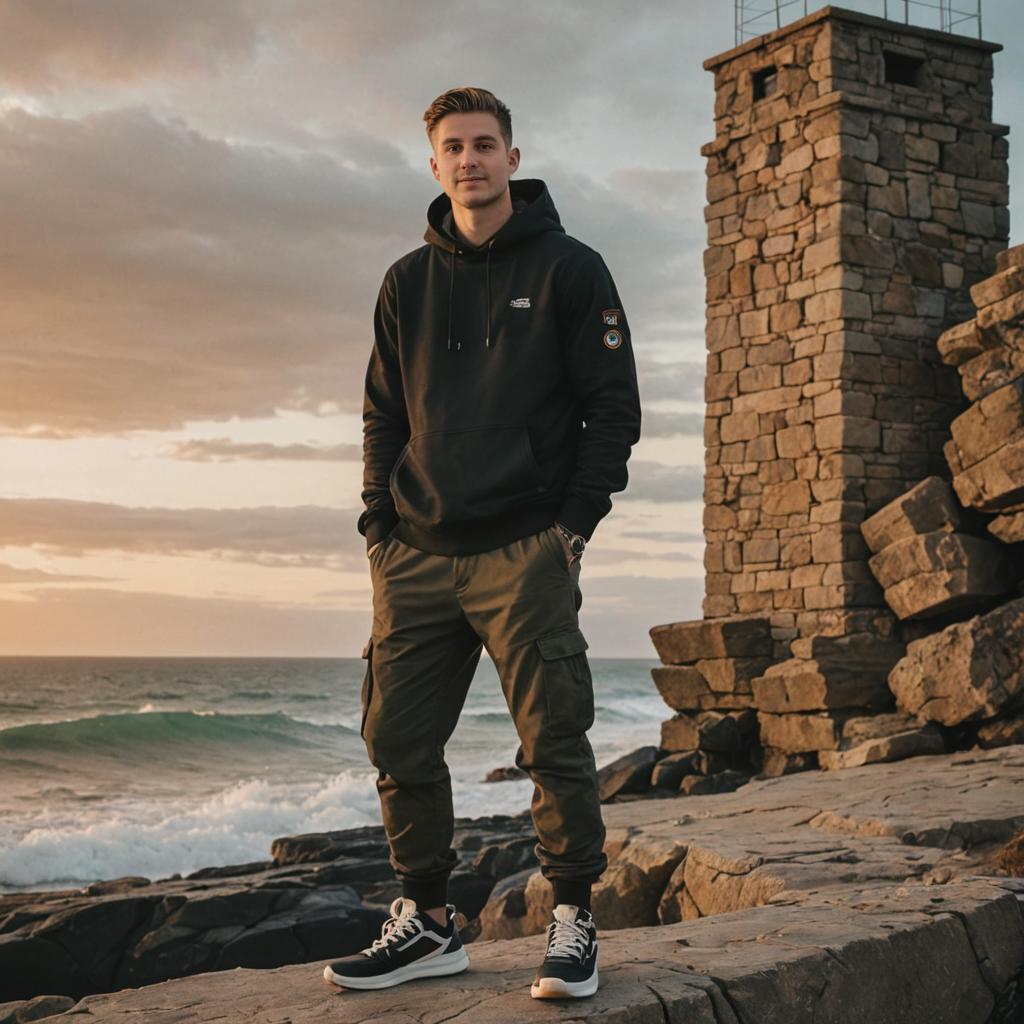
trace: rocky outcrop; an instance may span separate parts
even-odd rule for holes
[[[873,553],[867,564],[883,589],[886,601],[900,620],[926,620],[957,613],[968,614],[991,606],[1010,591],[1013,580],[997,543],[964,532],[964,519],[949,484],[937,477],[929,477],[862,523],[862,532]]]
[[[988,613],[954,625],[910,644],[907,655],[895,667],[890,676],[890,685],[901,708],[923,719],[949,726],[1024,710],[1024,599],[1016,599]]]
[[[280,838],[272,844],[273,861],[200,870],[184,879],[177,877],[156,881],[135,877],[98,883],[80,890],[0,894],[0,999],[26,999],[42,994],[76,997],[128,986],[149,985],[174,977],[244,966],[266,968],[358,951],[378,935],[389,901],[401,893],[388,860],[388,847],[382,826]],[[451,879],[451,893],[465,916],[476,917],[499,879],[536,863],[533,849],[536,839],[528,814],[458,821],[454,843],[461,860]]]
[[[906,1024],[1016,1022],[1024,1008],[1024,882],[995,875],[995,860],[1024,825],[1024,752],[1023,748],[919,758],[912,773],[888,764],[754,781],[732,794],[612,804],[605,808],[610,866],[593,902],[601,934],[601,987],[597,995],[567,1007],[574,1021],[730,1021],[891,1020]],[[432,1018],[512,1024],[549,1018],[556,1008],[530,1000],[527,988],[544,946],[540,934],[490,941],[480,936],[468,948],[472,966],[453,986],[448,979],[427,980],[379,992],[343,992],[320,980],[326,958],[270,971],[237,970],[206,974],[84,998],[67,1015],[99,1022],[182,1020],[230,1022],[420,1020],[427,1005]],[[520,915],[536,933],[545,925],[550,888],[531,870]]]

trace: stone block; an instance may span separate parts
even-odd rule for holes
[[[677,711],[699,711],[717,709],[740,709],[751,706],[752,700],[748,686],[747,691],[723,692],[715,691],[696,667],[684,665],[655,667],[652,671],[653,679],[660,694],[670,708]]]
[[[996,256],[996,269],[1001,271],[1016,266],[1024,266],[1024,245],[1018,245],[999,252]]]
[[[1024,352],[1001,346],[987,350],[957,367],[961,378],[961,386],[966,397],[972,402],[979,400],[1019,378],[1024,372]]]
[[[747,615],[664,624],[652,627],[649,633],[662,664],[693,664],[703,659],[734,658],[763,658],[772,656],[773,648],[770,620],[765,616]]]
[[[886,708],[892,704],[887,681],[888,674],[904,652],[903,646],[894,639],[871,634],[854,634],[840,637],[817,636],[795,640],[791,646],[794,658],[773,665],[752,682],[754,705],[760,710],[776,714],[840,708]]]
[[[978,610],[991,604],[993,599],[1006,594],[1011,584],[1003,555],[998,545],[969,535],[939,531],[899,541],[871,557],[868,565],[884,589],[886,601],[901,620],[925,619],[955,611]]]
[[[922,534],[939,531],[952,532],[958,529],[961,523],[960,512],[950,484],[937,476],[927,478],[865,520],[861,525],[861,531],[871,551],[876,553],[899,541]]]
[[[937,340],[937,348],[943,362],[951,366],[957,366],[977,356],[997,343],[981,336],[976,319],[972,319],[944,331]]]
[[[1024,542],[1024,509],[1010,510],[996,517],[989,522],[987,527],[990,533],[1005,544],[1012,544]]]
[[[736,711],[705,711],[694,714],[682,712],[662,723],[661,734],[661,748],[667,751],[674,752],[696,749],[726,753],[739,753],[747,750],[756,737],[757,720],[752,709]]]
[[[976,319],[980,333],[991,344],[1001,343],[1016,348],[1024,348],[1024,295],[1024,291],[1019,291],[1004,299],[979,309]]]
[[[787,753],[796,753],[838,749],[841,741],[843,723],[857,713],[847,709],[815,713],[781,714],[758,711],[757,716],[762,743]]]
[[[995,275],[979,282],[970,288],[971,299],[979,309],[1001,301],[1024,289],[1024,266],[1013,266],[999,272]]]
[[[911,717],[896,713],[851,720],[845,724],[839,750],[821,750],[818,756],[820,768],[828,770],[856,767],[867,764],[896,761],[915,756],[942,754],[946,752],[946,743],[941,731],[933,724],[912,724],[897,732],[887,732],[879,736],[855,740],[847,736],[850,726],[857,722],[869,726],[877,719],[907,720]]]
[[[821,452],[843,449],[878,449],[881,439],[881,424],[873,418],[841,415],[824,417],[814,424],[816,445]]]
[[[957,444],[952,440],[944,450],[948,462],[954,471],[953,486],[961,503],[965,506],[988,512],[1000,512],[1010,507],[1024,502],[1024,438],[1011,442],[981,461],[967,468],[955,469],[959,465]]]
[[[1024,380],[1016,380],[988,395],[952,421],[950,429],[957,451],[960,465],[965,469],[986,458],[1007,444],[1024,437]]]
[[[1024,703],[1024,597],[1009,602],[990,612],[953,625],[908,645],[907,655],[897,663],[889,677],[889,685],[902,709],[923,719],[949,726],[1017,711]]]

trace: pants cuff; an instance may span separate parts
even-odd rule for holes
[[[553,889],[554,905],[565,904],[574,905],[585,910],[591,910],[591,892],[592,882],[588,880],[553,878],[551,882]]]

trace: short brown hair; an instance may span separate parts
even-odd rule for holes
[[[512,145],[512,128],[509,108],[492,93],[486,89],[474,87],[459,87],[448,90],[436,98],[425,112],[423,117],[428,137],[433,142],[433,134],[440,121],[449,114],[478,112],[492,114],[498,121],[501,133],[509,149]]]

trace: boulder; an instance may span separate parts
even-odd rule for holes
[[[75,1006],[75,999],[62,995],[42,995],[32,999],[0,1004],[0,1024],[26,1024],[63,1013]]]
[[[658,748],[654,746],[644,746],[622,756],[598,770],[598,783],[601,802],[608,801],[618,794],[643,793],[650,789],[652,771],[658,754]]]
[[[1010,584],[1002,552],[996,544],[973,536],[940,530],[901,540],[888,545],[869,559],[869,567],[884,589],[886,601],[900,619],[923,619],[949,612],[980,608],[1008,591]]]
[[[960,511],[950,484],[937,476],[927,478],[862,522],[861,531],[871,551],[877,553],[896,542],[924,534],[938,531],[955,532],[961,525]]]
[[[901,708],[921,718],[950,726],[963,722],[992,717],[1015,709],[1024,702],[1024,597],[1009,602],[990,612],[953,625],[910,644],[906,656],[897,663],[889,677],[889,684]]]
[[[761,711],[757,713],[762,744],[789,753],[795,753],[838,749],[841,741],[843,723],[855,715],[856,711],[839,709],[823,712],[778,714]]]
[[[495,768],[489,771],[482,781],[486,783],[490,783],[506,781],[512,781],[527,778],[528,774],[522,769],[516,766],[504,766]]]
[[[715,619],[708,619],[653,626],[649,632],[661,662],[666,665],[692,664],[705,659],[738,658],[770,658],[773,651],[770,620],[763,616],[732,616]]]
[[[997,253],[995,259],[997,270],[1002,271],[1014,266],[1024,266],[1024,244],[1007,248]]]
[[[671,754],[659,760],[654,767],[651,782],[652,786],[676,791],[685,775],[708,775],[733,767],[737,756],[714,751],[697,750],[695,749]]]

